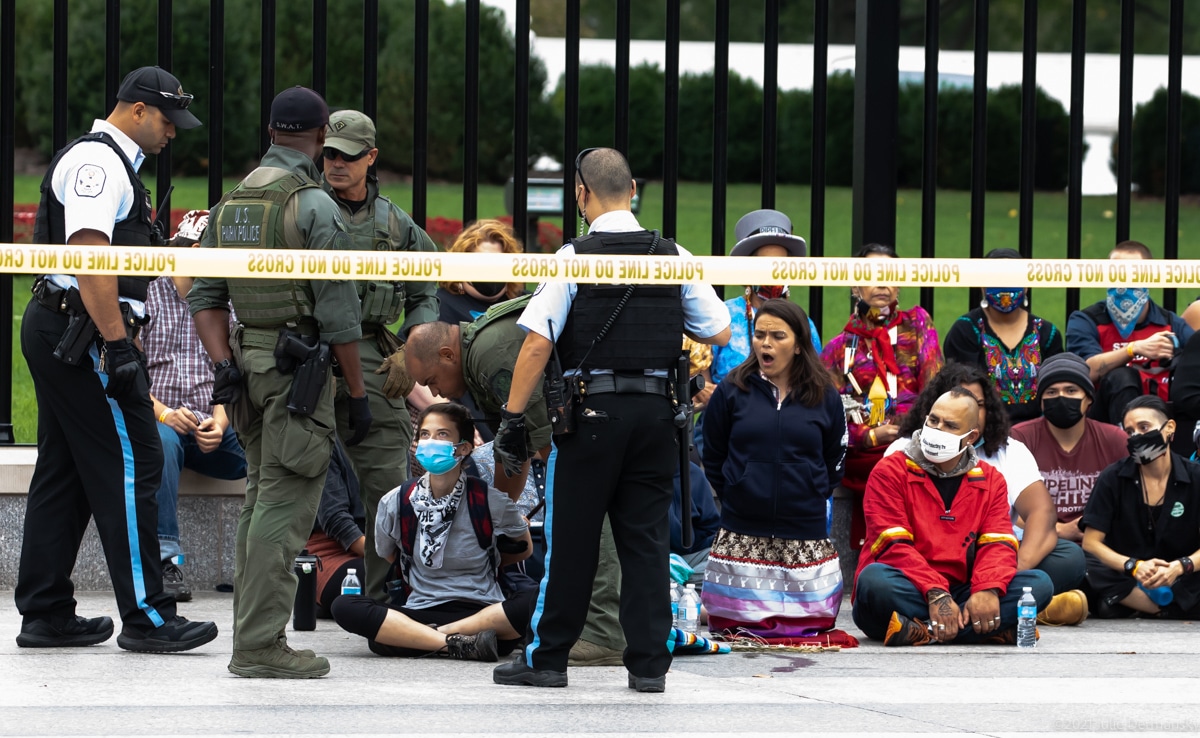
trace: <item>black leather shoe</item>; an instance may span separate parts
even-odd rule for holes
[[[494,683],[504,685],[547,687],[566,687],[568,684],[567,673],[550,670],[536,670],[520,661],[498,665],[493,671]]]
[[[628,687],[642,693],[661,693],[665,692],[665,675],[654,677],[638,677],[630,673],[628,676]]]
[[[67,618],[54,618],[34,620],[22,625],[20,633],[15,637],[18,647],[33,648],[73,647],[96,645],[108,640],[114,632],[113,620],[109,617],[85,618],[78,616]]]
[[[126,625],[117,639],[118,645],[125,650],[150,653],[170,653],[190,650],[214,640],[218,633],[216,623],[206,621],[190,621],[180,616],[175,616],[157,628],[145,630]]]

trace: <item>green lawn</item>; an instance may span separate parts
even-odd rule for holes
[[[702,183],[683,183],[679,189],[678,241],[696,254],[711,254],[712,187]],[[937,250],[940,257],[961,258],[969,257],[970,193],[954,191],[938,192]],[[1066,258],[1066,198],[1062,193],[1041,193],[1035,198],[1034,255],[1043,258]],[[1090,197],[1083,200],[1083,257],[1104,259],[1115,241],[1115,197]],[[987,194],[985,249],[1018,246],[1017,193],[999,192]],[[826,191],[826,255],[843,257],[850,254],[852,191],[838,187]],[[14,420],[18,442],[34,442],[36,410],[26,368],[19,349],[19,336],[14,336]],[[921,192],[904,190],[898,197],[897,243],[901,256],[919,256],[921,224]],[[1158,200],[1133,202],[1131,235],[1161,254],[1164,226],[1164,204]],[[809,237],[810,187],[782,186],[777,189],[776,207],[792,217],[795,233]],[[725,248],[733,245],[733,227],[740,216],[760,206],[762,193],[757,185],[732,185],[727,192]],[[941,334],[969,307],[966,289],[939,289],[930,310]],[[462,217],[462,190],[459,184],[434,184],[428,190],[429,216]],[[824,324],[819,327],[823,338],[840,331],[849,305],[845,288],[824,289]],[[174,208],[204,208],[207,200],[207,181],[201,178],[176,179],[173,200]],[[1065,289],[1044,288],[1036,291],[1034,310],[1065,330]],[[1200,206],[1184,205],[1180,213],[1181,258],[1200,258],[1200,251],[1190,245],[1189,238],[1200,233]],[[645,189],[640,220],[651,229],[661,222],[662,194],[661,183],[651,181]],[[481,218],[504,215],[502,186],[485,186],[479,190],[478,211]],[[16,177],[16,203],[37,203],[40,175]],[[406,209],[411,203],[411,185],[399,184],[384,187],[384,193]],[[14,290],[14,314],[19,317],[27,301],[29,280],[18,276]],[[1102,289],[1082,292],[1081,301],[1085,305],[1103,298]],[[901,305],[911,305],[920,298],[916,288],[901,295]],[[806,291],[795,288],[792,296],[803,305],[809,304]],[[1197,295],[1180,294],[1181,306]],[[739,288],[729,287],[726,292],[732,297]]]

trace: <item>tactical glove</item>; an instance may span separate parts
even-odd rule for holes
[[[243,376],[237,366],[229,359],[225,359],[214,366],[215,372],[212,400],[213,405],[228,405],[236,403],[241,397]]]
[[[405,363],[405,350],[402,346],[389,356],[384,358],[383,362],[379,368],[375,370],[374,374],[387,374],[383,387],[384,395],[390,399],[398,399],[406,397],[414,388],[415,382],[407,371]]]
[[[362,442],[366,437],[371,427],[373,418],[370,410],[368,397],[365,395],[361,397],[349,397],[349,429],[354,432],[352,437],[346,441],[346,446],[355,446]]]
[[[144,377],[147,391],[149,387],[149,378],[143,353],[126,338],[105,342],[102,369],[109,376],[105,389],[107,395],[111,398],[119,400],[137,391],[139,376]]]
[[[494,441],[493,448],[495,456],[499,459],[503,466],[505,473],[510,477],[520,473],[523,464],[530,458],[529,447],[530,440],[524,413],[510,413],[504,406],[501,410],[501,422]]]

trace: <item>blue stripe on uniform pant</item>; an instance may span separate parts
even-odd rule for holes
[[[162,626],[165,622],[157,610],[146,603],[146,594],[137,521],[136,496],[135,482],[136,478],[135,461],[128,435],[128,431],[123,410],[115,399],[107,397],[107,401],[113,414],[116,429],[121,445],[124,477],[123,484],[123,497],[128,541],[130,550],[132,583],[137,605],[148,617],[156,627]],[[100,363],[97,349],[93,346],[91,350],[93,362],[103,388],[107,391],[108,375],[99,369]]]
[[[538,628],[544,607],[547,586],[550,576],[550,570],[553,545],[554,481],[555,477],[557,454],[557,447],[552,439],[551,450],[547,463],[545,490],[544,536],[546,541],[547,549],[544,561],[544,572],[539,587],[539,591],[534,612],[531,618],[530,628],[533,638],[527,649],[525,663],[531,666],[534,653],[540,644],[540,637],[538,633]]]

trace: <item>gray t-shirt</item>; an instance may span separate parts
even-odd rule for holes
[[[471,523],[469,510],[464,494],[447,536],[442,568],[432,569],[425,566],[419,556],[414,558],[407,577],[411,592],[405,606],[414,609],[428,608],[451,601],[473,601],[491,604],[505,600],[489,562],[489,553],[480,547]],[[376,548],[380,556],[398,555],[400,534],[399,506],[401,499],[399,487],[384,496],[379,505],[376,523]],[[488,496],[494,535],[521,536],[528,527],[519,509],[504,493],[489,487]]]

